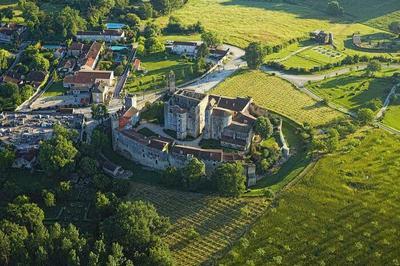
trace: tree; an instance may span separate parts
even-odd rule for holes
[[[1,20],[4,18],[10,20],[12,19],[14,15],[13,12],[13,8],[11,7],[7,7],[0,10],[0,16]]]
[[[335,129],[333,128],[328,131],[329,138],[326,141],[326,147],[328,151],[328,152],[332,152],[336,150],[338,150],[337,149],[339,145],[339,132]]]
[[[261,44],[257,42],[251,42],[245,50],[245,57],[249,68],[252,69],[258,69],[261,65],[263,63],[264,55],[264,49],[263,49]]]
[[[126,23],[132,28],[139,27],[141,22],[140,18],[135,14],[133,13],[128,13],[125,18]]]
[[[362,125],[365,125],[373,122],[374,120],[374,113],[371,109],[365,108],[361,108],[357,113],[357,117],[359,121]]]
[[[197,188],[200,184],[206,174],[205,171],[205,166],[204,162],[200,160],[195,157],[188,161],[188,162],[182,170],[182,177],[183,175],[182,182],[184,187],[189,190],[196,190]]]
[[[167,218],[159,216],[154,206],[148,203],[140,201],[132,202],[128,201],[120,203],[117,207],[115,214],[106,219],[102,224],[101,229],[108,243],[114,243],[118,242],[123,247],[125,255],[130,259],[132,259],[135,265],[170,265],[171,256],[167,245],[162,245],[163,241],[161,237],[166,233],[170,226],[170,224]],[[152,256],[150,255],[154,249],[159,249],[158,254],[162,253],[167,255],[156,257],[160,259],[157,264],[147,263]]]
[[[76,34],[78,30],[84,30],[86,27],[86,23],[84,19],[80,16],[78,11],[68,6],[67,6],[61,10],[56,17],[54,23],[56,32],[59,32],[63,39],[70,38],[74,37]]]
[[[329,1],[327,7],[327,13],[334,16],[339,16],[343,15],[344,11],[343,12],[343,7],[341,7],[339,2],[337,1]]]
[[[9,60],[11,55],[10,54],[7,50],[1,49],[0,50],[0,69],[3,70],[8,68],[9,66]]]
[[[146,50],[146,53],[154,53],[161,52],[165,50],[165,47],[163,43],[156,37],[151,37],[146,39],[144,46]]]
[[[177,187],[180,185],[181,185],[182,180],[182,176],[181,174],[176,167],[169,167],[163,172],[162,179],[163,184],[164,184],[171,187]]]
[[[3,174],[6,170],[10,169],[16,158],[15,151],[9,148],[5,148],[1,150],[0,151],[0,170]]]
[[[105,133],[98,129],[95,129],[92,133],[91,140],[90,138],[91,144],[96,150],[101,151],[108,147],[110,144],[110,140],[106,133]]]
[[[96,174],[93,178],[93,181],[96,189],[102,191],[107,191],[111,188],[112,182],[111,178],[105,174],[99,173],[100,174]]]
[[[44,213],[35,203],[31,203],[29,198],[26,196],[19,196],[12,202],[7,205],[7,215],[10,220],[11,221],[28,228],[30,232],[31,232],[38,227],[43,227]]]
[[[392,22],[389,26],[389,30],[393,32],[394,33],[398,34],[400,37],[400,21],[394,21],[396,22]]]
[[[96,105],[92,105],[91,110],[91,112],[93,119],[98,120],[100,120],[102,124],[104,120],[105,119],[109,117],[109,115],[108,110],[106,106],[107,105],[102,104],[98,104]]]
[[[369,76],[373,75],[377,72],[379,72],[382,68],[382,67],[379,61],[374,60],[369,62],[366,70],[367,71],[367,75]]]
[[[89,157],[83,157],[79,162],[79,169],[81,174],[85,176],[92,176],[98,173],[98,168],[97,161]]]
[[[241,162],[235,162],[233,163],[224,163],[218,166],[213,175],[214,180],[215,180],[218,191],[223,195],[228,196],[233,196],[237,197],[245,191],[246,187],[245,188],[246,177],[244,174],[244,168]]]
[[[39,153],[38,159],[42,169],[46,171],[49,175],[61,172],[62,173],[69,172],[73,168],[78,151],[75,147],[73,142],[70,136],[74,133],[66,132],[66,129],[59,126],[56,126],[54,130],[53,136],[51,139],[44,141],[40,144]]]
[[[171,5],[169,0],[150,0],[150,2],[154,9],[155,10],[159,13],[163,15],[168,14],[170,13],[171,9]]]
[[[255,132],[263,138],[266,139],[270,137],[272,135],[273,131],[273,126],[268,117],[262,116],[258,118],[257,119],[255,125]]]
[[[209,54],[209,50],[208,46],[204,43],[202,43],[199,47],[197,52],[197,56],[200,58],[204,58],[208,56]]]
[[[54,193],[51,192],[47,190],[43,190],[42,193],[43,200],[44,204],[48,207],[52,207],[55,206],[56,202],[55,196]]]
[[[216,47],[222,43],[222,41],[219,37],[215,32],[208,31],[201,33],[201,39],[207,47]]]

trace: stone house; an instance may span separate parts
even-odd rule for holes
[[[81,71],[76,72],[72,75],[66,76],[63,81],[63,85],[65,88],[69,88],[71,93],[76,94],[83,92],[90,92],[94,87],[97,83],[101,83],[105,86],[112,87],[114,86],[114,71],[94,71],[96,70],[89,71],[85,71],[81,70]]]
[[[186,55],[192,57],[196,57],[197,55],[198,49],[201,44],[201,42],[180,42],[176,41],[172,43],[171,48],[170,48],[172,53],[179,55]]]

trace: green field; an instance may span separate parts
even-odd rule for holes
[[[165,79],[162,77],[167,77],[170,71],[172,70],[175,72],[176,80],[177,85],[181,84],[194,78],[194,75],[189,75],[188,69],[191,65],[193,70],[193,62],[180,58],[179,56],[166,54],[164,53],[160,53],[158,54],[153,54],[145,56],[139,60],[143,61],[141,67],[147,71],[146,73],[137,73],[133,72],[128,79],[125,89],[129,92],[133,92],[153,89],[157,89],[164,88],[166,85]]]
[[[244,48],[250,41],[260,41],[265,44],[279,44],[294,38],[308,36],[308,32],[318,29],[334,32],[335,43],[341,51],[345,48],[345,41],[349,39],[353,33],[360,32],[363,34],[370,34],[382,31],[360,23],[348,23],[348,21],[332,20],[325,12],[325,8],[322,10],[312,8],[308,5],[296,5],[277,2],[246,0],[191,0],[181,9],[174,11],[173,14],[182,20],[184,24],[192,24],[200,20],[207,29],[216,32],[227,42]],[[159,24],[164,25],[168,22],[168,18],[164,17],[158,20]],[[390,0],[392,11],[397,4],[395,0]],[[359,6],[365,3],[358,0]],[[347,47],[347,49],[352,49],[352,47]]]
[[[397,95],[396,98],[393,102],[390,103],[390,104],[384,115],[383,122],[385,124],[389,126],[398,130],[400,130],[400,100]]]
[[[68,91],[68,89],[63,87],[63,82],[61,81],[59,81],[54,83],[44,92],[43,96],[45,97],[52,96],[60,96],[64,94]]]
[[[399,173],[400,169],[400,139],[379,130],[371,130],[357,133],[341,143],[341,151],[323,158],[294,186],[287,189],[264,215],[258,220],[256,224],[234,247],[219,265],[376,265],[398,265],[400,261],[400,222],[400,193]]]
[[[232,242],[236,241],[247,228],[252,223],[265,211],[268,204],[265,199],[259,198],[244,198],[234,199],[196,193],[184,192],[165,189],[140,183],[132,183],[132,191],[129,197],[136,200],[145,200],[151,202],[157,209],[160,214],[169,218],[172,224],[171,230],[167,233],[166,240],[170,247],[174,259],[177,265],[181,266],[200,265],[208,261],[212,261],[214,257],[221,253],[224,249],[228,248]],[[200,235],[196,235],[190,234],[192,230]]]
[[[308,122],[313,125],[322,125],[341,115],[340,113],[329,108],[322,104],[315,101],[305,94],[297,90],[289,83],[277,77],[268,75],[260,71],[242,71],[222,83],[213,90],[212,93],[233,97],[240,96],[244,97],[251,96],[257,104],[280,114],[284,115],[301,124]]]
[[[320,82],[314,83],[308,86],[313,92],[325,99],[336,104],[338,104],[348,109],[355,110],[362,107],[369,107],[370,101],[376,100],[381,106],[390,90],[395,84],[391,76],[399,70],[391,68],[390,69],[386,69],[376,74],[376,77],[369,77],[365,75],[365,71],[360,71],[324,80]]]

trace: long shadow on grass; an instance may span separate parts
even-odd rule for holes
[[[379,6],[379,8],[375,8],[373,4],[371,5],[366,4],[362,5],[364,12],[357,11],[357,13],[362,14],[362,17],[347,13],[349,10],[349,6],[345,6],[344,9],[345,15],[341,17],[334,17],[330,16],[326,13],[327,3],[319,4],[306,4],[270,3],[266,3],[266,1],[233,0],[232,0],[221,3],[221,5],[232,6],[242,6],[252,8],[261,8],[272,11],[278,11],[286,13],[291,13],[297,15],[298,18],[305,19],[327,20],[332,22],[347,23],[354,23],[354,19],[360,22],[366,22],[371,19],[380,17],[396,11],[400,10],[400,5],[398,2],[384,6]]]

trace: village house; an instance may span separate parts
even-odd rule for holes
[[[27,74],[26,78],[26,82],[36,88],[40,87],[46,80],[48,74],[46,73],[48,72],[38,71],[31,71]]]
[[[27,30],[27,27],[25,26],[13,23],[2,23],[0,29],[0,42],[11,43],[11,42],[20,41]]]
[[[100,58],[100,55],[103,49],[103,44],[98,42],[93,42],[90,46],[90,47],[86,55],[79,60],[79,64],[82,70],[94,70]]]
[[[65,74],[72,73],[76,65],[76,60],[74,59],[68,59],[66,60],[65,60],[62,66],[58,68],[58,71],[63,73]]]
[[[114,85],[114,71],[95,71],[97,70],[87,71],[82,70],[77,72],[72,75],[66,76],[63,81],[63,85],[65,88],[69,88],[72,94],[78,94],[84,92],[90,92],[94,87],[98,83],[103,83],[104,86],[113,87]]]
[[[111,91],[110,88],[111,87],[107,85],[103,82],[99,82],[95,83],[91,91],[92,97],[92,102],[96,104],[103,103],[105,103],[107,97]]]
[[[201,43],[202,42],[182,42],[174,41],[170,47],[171,53],[173,53],[179,55],[186,55],[191,57],[195,57],[197,56],[198,48],[200,47]]]
[[[84,46],[86,46],[82,43],[76,42],[72,42],[70,46],[68,47],[67,54],[68,56],[79,57],[81,56],[84,51]]]
[[[94,41],[113,42],[118,42],[126,40],[125,36],[125,32],[122,30],[103,30],[101,31],[78,31],[76,35],[76,39],[80,41]]]

